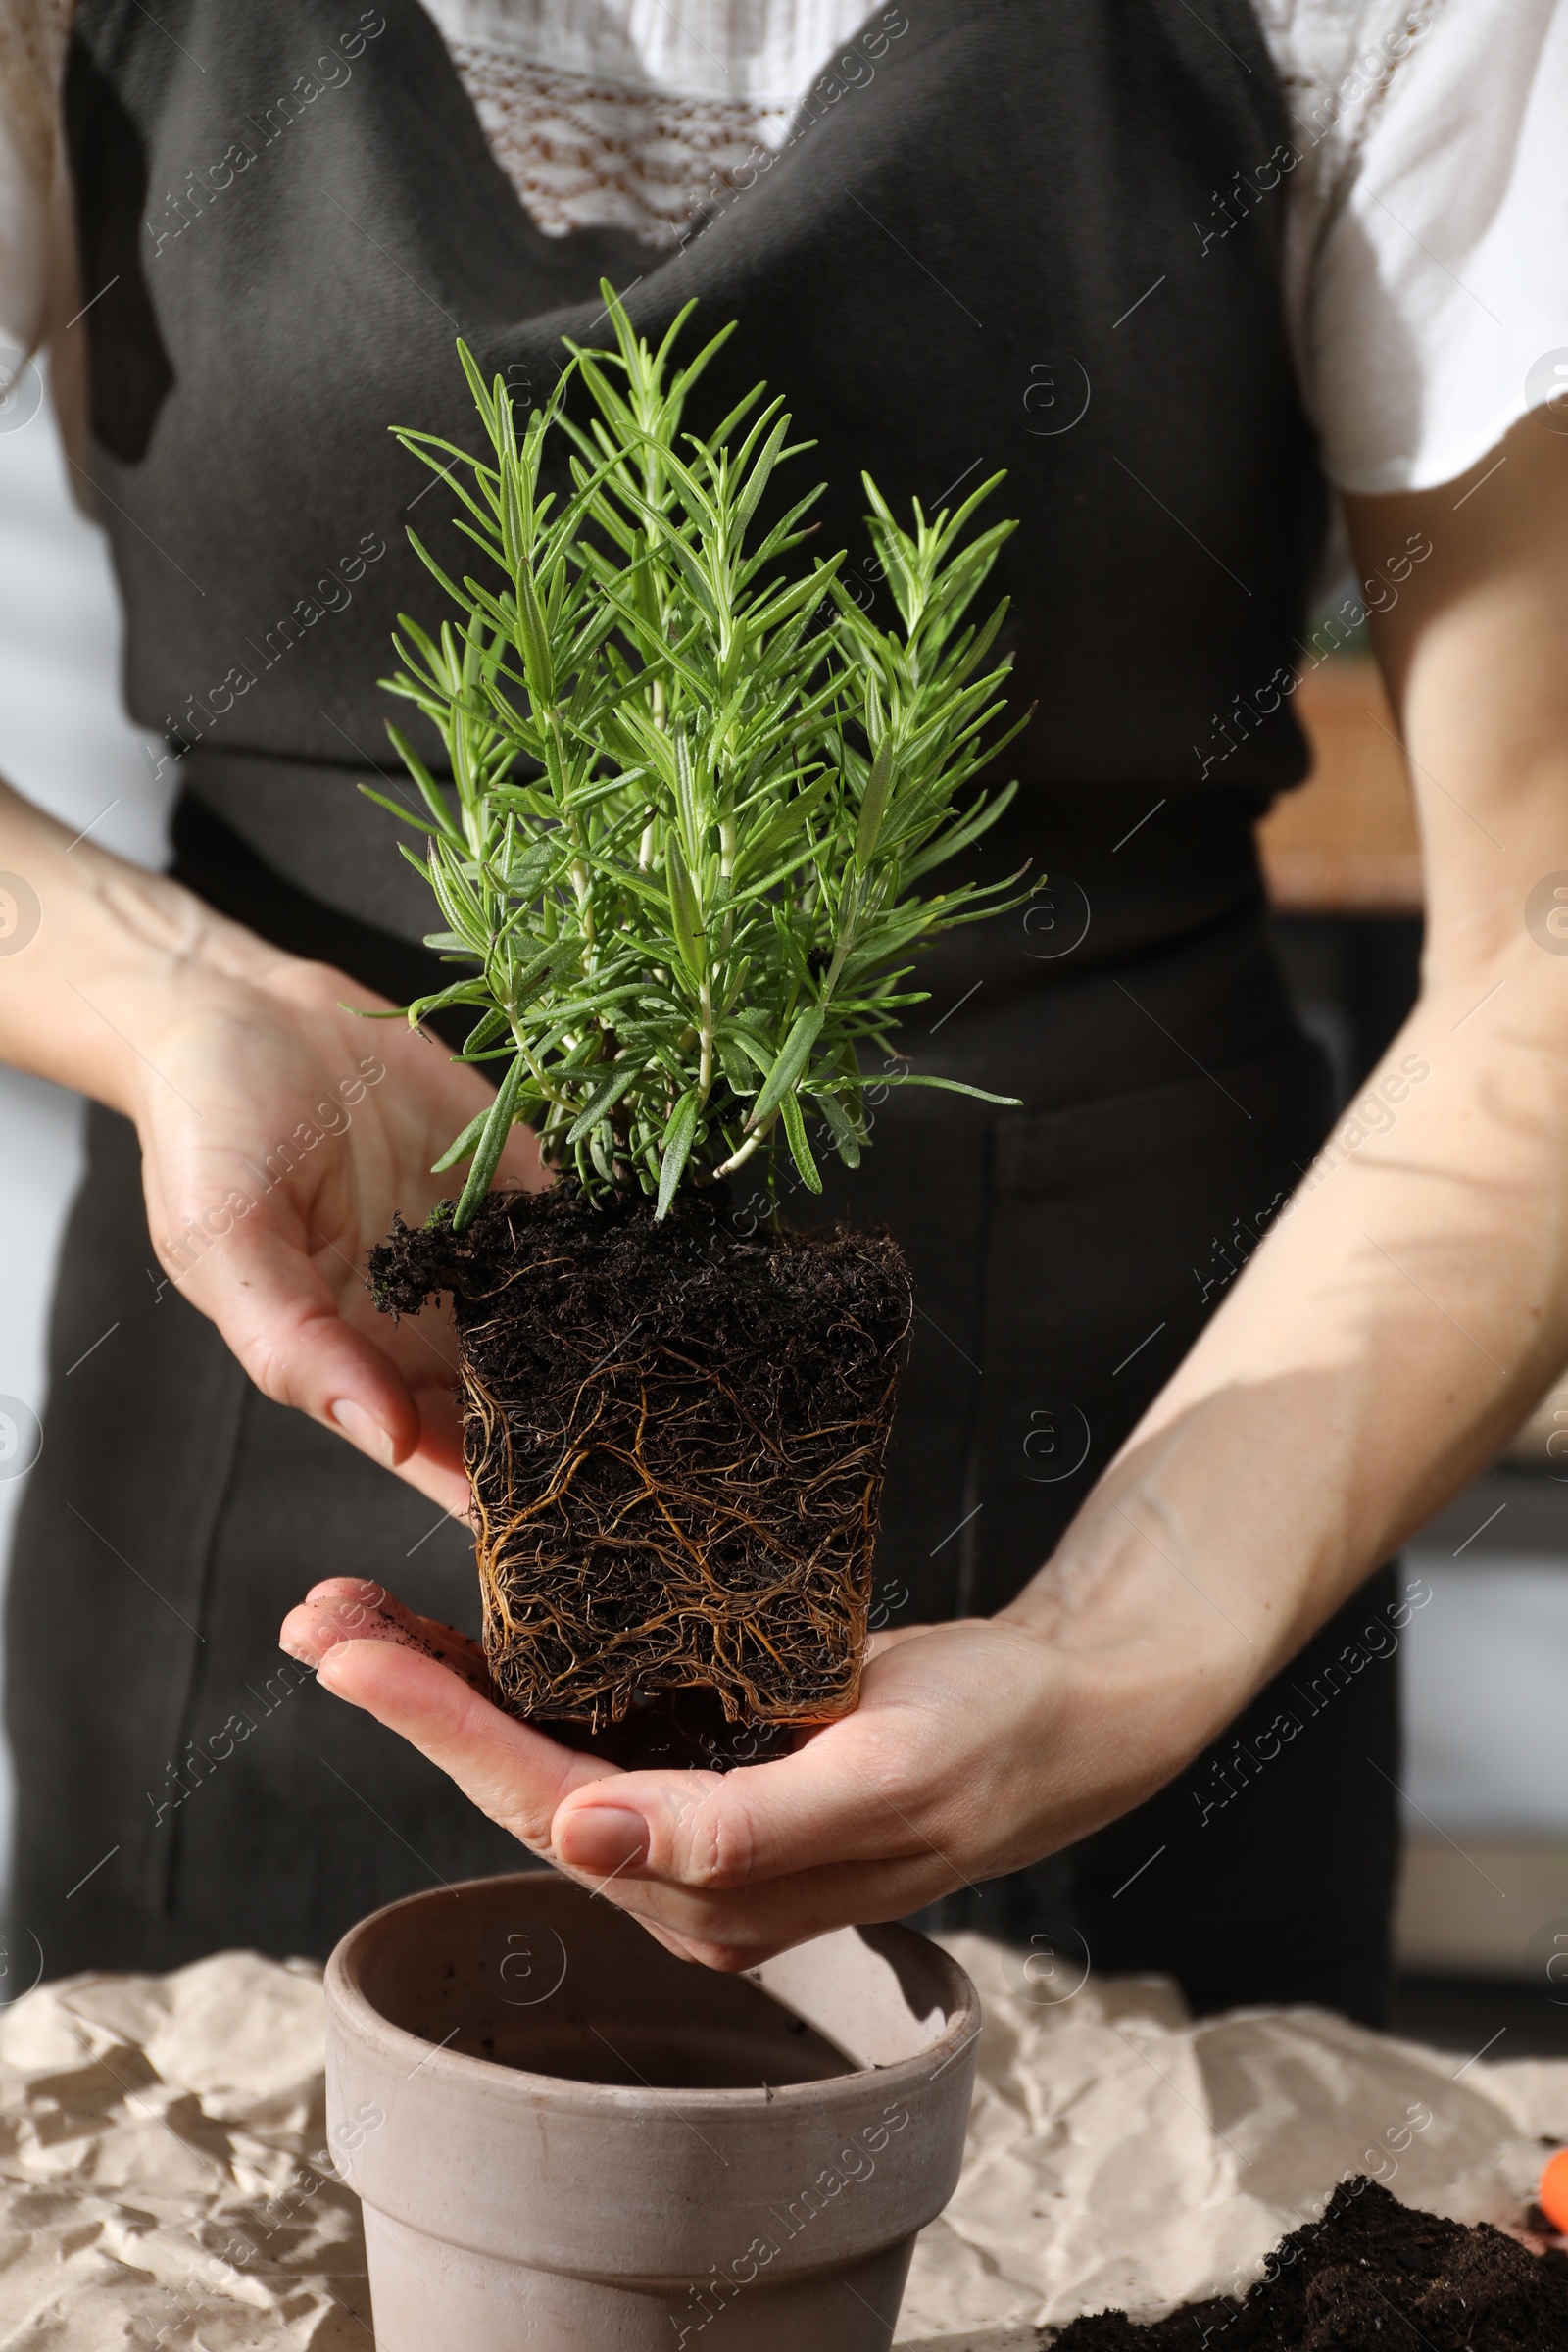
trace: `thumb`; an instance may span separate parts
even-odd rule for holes
[[[734,1888],[830,1863],[881,1859],[932,1850],[926,1838],[870,1772],[852,1719],[829,1727],[787,1757],[719,1774],[693,1772],[635,1772],[571,1790],[559,1806],[549,1832],[556,1854],[566,1866],[600,1878],[614,1874],[698,1888]]]
[[[325,1652],[317,1674],[329,1691],[368,1712],[411,1742],[450,1778],[472,1803],[532,1851],[551,1855],[550,1823],[566,1790],[618,1772],[612,1763],[564,1747],[494,1706],[447,1664],[383,1639],[358,1639],[339,1642]]]

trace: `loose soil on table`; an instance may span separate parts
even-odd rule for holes
[[[381,1308],[402,1315],[450,1293],[459,1334],[466,1464],[474,1491],[486,1654],[504,1702],[527,1718],[616,1727],[662,1692],[710,1690],[731,1725],[829,1721],[855,1705],[864,1644],[884,1457],[911,1304],[907,1267],[890,1238],[850,1232],[735,1234],[718,1200],[688,1194],[657,1224],[645,1203],[590,1204],[572,1182],[540,1194],[492,1195],[462,1236],[443,1217],[416,1233],[401,1223],[370,1256],[370,1286]]]
[[[1076,2321],[1052,2340],[1054,2352],[1568,2352],[1568,2263],[1554,2253],[1542,2258],[1489,2225],[1468,2227],[1403,2206],[1381,2186],[1363,2177],[1339,2186],[1322,2219],[1287,2235],[1269,2259],[1265,2277],[1239,2302],[1227,2298],[1186,2306],[1151,2327],[1138,2326],[1114,2311]]]

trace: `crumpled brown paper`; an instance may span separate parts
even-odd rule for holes
[[[1371,2034],[1318,2011],[1241,2012],[1192,2025],[1171,1986],[1157,1980],[1079,1981],[1070,1965],[963,1936],[948,1941],[981,1988],[986,2014],[965,2173],[947,2214],[922,2234],[897,2335],[906,2352],[1033,2352],[1036,2328],[1115,2303],[1151,2318],[1177,2302],[1247,2283],[1277,2237],[1318,2212],[1341,2175],[1368,2171],[1411,2203],[1465,2219],[1518,2223],[1550,2142],[1568,2141],[1568,2061],[1469,2062]],[[5,2352],[372,2352],[358,2209],[326,2151],[321,2082],[322,2007],[318,1970],[227,1952],[163,1978],[84,1976],[37,1988],[0,2014],[0,2347]]]
[[[0,2015],[0,2345],[8,2352],[117,2352],[160,2346],[186,2352],[371,2352],[370,2319],[357,2198],[337,2180],[325,2148],[319,1970],[225,1952],[166,1977],[79,1976],[30,1991]]]
[[[1466,2221],[1521,2222],[1551,2142],[1568,2139],[1568,2061],[1474,2062],[1371,2033],[1319,2010],[1240,2011],[1191,2024],[1172,1985],[1155,1978],[1083,1982],[1067,1957],[1021,1953],[975,1936],[944,1938],[980,1988],[985,2017],[964,2176],[945,2215],[921,2235],[898,2330],[899,2345],[933,2352],[1033,2352],[1034,2328],[1114,2305],[1150,2320],[1179,2303],[1250,2284],[1280,2235],[1318,2215],[1343,2175],[1366,2172],[1410,2204]]]

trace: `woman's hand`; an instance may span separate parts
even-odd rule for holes
[[[398,1325],[376,1313],[365,1285],[366,1255],[399,1211],[416,1224],[458,1180],[431,1177],[431,1164],[491,1096],[475,1070],[454,1062],[441,1043],[397,1021],[368,1022],[344,1006],[375,1008],[384,1003],[338,971],[280,954],[173,884],[94,849],[0,787],[0,865],[24,879],[40,905],[35,931],[0,958],[0,1053],[19,1065],[94,1096],[133,1119],[139,1135],[151,1240],[167,1276],[214,1322],[261,1390],[335,1430],[460,1516],[468,1508],[458,1442],[455,1348],[448,1316],[431,1311]],[[531,1138],[514,1132],[501,1173],[525,1186],[541,1181]]]
[[[317,1668],[324,1687],[401,1734],[447,1773],[471,1801],[529,1849],[624,1908],[669,1949],[719,1970],[741,1971],[799,1941],[845,1925],[898,1918],[946,1892],[1023,1865],[1101,1825],[1145,1796],[1185,1757],[1169,1762],[1169,1734],[1184,1739],[1156,1694],[1139,1714],[1139,1736],[1102,1737],[1115,1722],[1117,1673],[1015,1619],[969,1620],[877,1638],[855,1713],[806,1736],[790,1756],[729,1771],[629,1771],[561,1745],[496,1706],[481,1650],[450,1629],[412,1615],[376,1586],[340,1578],[317,1586],[281,1628],[287,1653]],[[1147,1668],[1153,1645],[1131,1644]]]
[[[318,1668],[323,1685],[410,1740],[518,1842],[623,1906],[668,1947],[717,1969],[742,1970],[802,1939],[848,1923],[896,1918],[959,1885],[1005,1869],[1055,1841],[1045,1758],[1060,1739],[1064,1674],[1053,1652],[1017,1628],[969,1622],[903,1635],[870,1661],[857,1712],[809,1737],[788,1757],[729,1771],[625,1771],[559,1744],[492,1704],[481,1653],[446,1629],[414,1617],[375,1587],[341,1578],[318,1586],[282,1627],[284,1649]]]
[[[385,1236],[396,1210],[415,1225],[462,1179],[432,1177],[431,1164],[492,1096],[475,1071],[452,1060],[444,1044],[400,1022],[369,1023],[342,1006],[375,1007],[385,1002],[329,967],[276,956],[253,975],[209,974],[188,997],[157,995],[139,1025],[144,1045],[133,1099],[150,1230],[166,1271],[218,1328],[265,1394],[333,1428],[459,1516],[469,1507],[456,1411],[457,1351],[448,1308],[395,1323],[375,1310],[365,1282],[368,1248]],[[502,1170],[519,1183],[540,1181],[530,1139],[517,1131]]]

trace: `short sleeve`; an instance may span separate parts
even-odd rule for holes
[[[1435,0],[1400,17],[1403,44],[1386,44],[1393,60],[1327,181],[1305,280],[1299,330],[1306,396],[1320,432],[1326,470],[1341,489],[1369,494],[1412,490],[1454,479],[1492,449],[1528,410],[1568,387],[1568,0],[1509,0],[1505,10],[1479,0]]]

